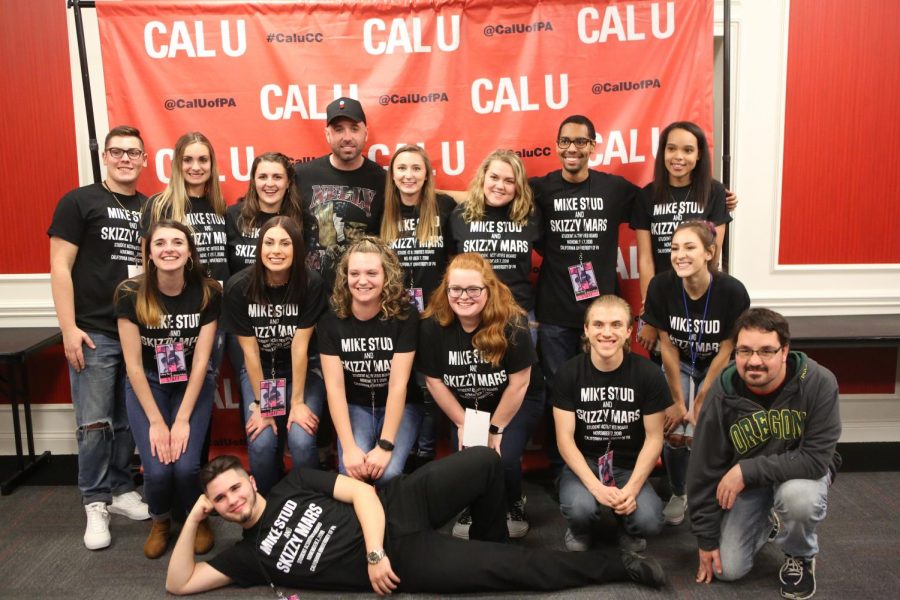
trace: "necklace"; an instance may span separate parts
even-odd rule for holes
[[[127,210],[117,196],[111,189],[107,183],[105,179],[102,183],[102,185],[110,194],[114,199],[119,206],[123,211]]]

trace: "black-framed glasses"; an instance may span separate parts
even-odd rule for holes
[[[735,349],[735,355],[742,359],[750,359],[755,353],[763,360],[767,360],[773,358],[776,354],[782,350],[783,346],[780,346],[776,348],[766,347],[756,350],[745,347],[739,347]]]
[[[137,148],[130,148],[126,149],[115,147],[110,147],[105,150],[113,159],[121,159],[124,154],[127,154],[129,158],[135,160],[141,158],[144,153],[143,149]]]
[[[486,288],[486,287],[471,286],[467,287],[453,286],[449,286],[447,289],[448,296],[452,298],[460,298],[464,292],[471,299],[478,299]]]
[[[589,143],[593,142],[593,140],[584,137],[572,138],[565,137],[561,137],[557,140],[557,144],[560,149],[567,149],[570,145],[574,144],[576,148],[581,149],[585,148]]]

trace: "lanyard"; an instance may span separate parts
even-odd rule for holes
[[[253,555],[256,563],[260,571],[279,600],[298,600],[298,594],[292,594],[289,596],[285,596],[281,590],[276,586],[266,570],[265,569],[258,555],[259,543],[259,539],[263,528],[261,522],[260,524],[253,549]],[[263,519],[261,515],[260,520]]]
[[[693,321],[689,312],[686,291],[682,282],[682,294],[685,313],[690,329],[689,348],[689,352],[691,363],[691,377],[695,377],[695,370],[696,364],[699,354],[699,346],[703,335],[702,324],[706,320],[714,277],[710,273],[710,281],[706,293],[706,298],[701,323],[697,323],[696,328],[691,324]]]

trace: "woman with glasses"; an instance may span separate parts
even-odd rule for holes
[[[455,208],[450,218],[450,225],[456,253],[477,252],[491,264],[496,275],[512,291],[515,300],[528,314],[530,322],[534,322],[535,292],[529,279],[532,268],[532,253],[540,235],[540,216],[535,206],[523,163],[517,154],[510,150],[495,150],[484,159],[470,185],[465,201]],[[536,344],[537,332],[534,328],[531,335]]]
[[[317,327],[319,348],[330,415],[338,436],[339,472],[362,481],[371,481],[379,488],[401,473],[416,437],[421,419],[421,391],[411,377],[416,348],[419,316],[403,286],[403,272],[396,256],[386,243],[377,238],[365,236],[350,244],[339,263],[331,299],[332,311],[324,314]]]
[[[740,281],[716,269],[716,229],[714,223],[699,221],[687,221],[678,226],[673,235],[671,245],[671,269],[657,275],[650,281],[645,307],[644,320],[659,331],[663,367],[674,403],[666,412],[665,420],[666,442],[663,455],[673,494],[664,510],[666,522],[675,526],[683,521],[686,507],[685,482],[694,424],[710,387],[729,361],[733,346],[730,336],[736,318],[751,305],[748,293]]]
[[[437,404],[452,421],[451,435],[454,448],[484,444],[497,451],[502,461],[507,494],[507,524],[510,537],[523,537],[529,529],[522,493],[521,459],[528,440],[542,413],[542,403],[525,400],[537,358],[524,311],[515,301],[511,290],[501,281],[485,258],[476,253],[463,253],[453,258],[424,315],[420,333],[418,369],[425,374],[428,389]],[[465,510],[453,528],[453,535],[467,538],[471,517]]]
[[[420,313],[424,310],[430,296],[439,283],[447,264],[449,240],[449,217],[456,204],[450,196],[436,193],[431,162],[425,150],[415,145],[404,145],[397,149],[391,159],[385,193],[385,207],[380,236],[396,253],[405,273],[405,284],[411,300]],[[415,460],[419,464],[433,459],[435,455],[435,404],[428,394],[423,395],[423,419],[416,444]],[[416,384],[424,388],[424,377],[416,373]]]
[[[159,558],[167,548],[172,516],[188,514],[201,491],[198,479],[204,441],[212,412],[215,383],[206,371],[213,345],[221,301],[221,287],[203,272],[198,251],[188,228],[180,222],[163,219],[151,225],[144,243],[144,273],[119,285],[115,299],[119,333],[127,374],[125,397],[128,418],[144,470],[144,493],[153,523],[143,551],[148,558]],[[205,520],[198,531],[193,550],[198,554],[208,552],[213,544],[213,533]]]
[[[255,254],[258,258],[253,266],[242,270],[231,278],[226,286],[222,327],[236,337],[245,358],[245,366],[240,375],[250,463],[259,491],[265,495],[284,473],[283,457],[286,445],[290,449],[293,467],[319,468],[316,440],[318,424],[324,408],[325,396],[317,356],[311,361],[309,349],[315,325],[325,308],[325,296],[321,276],[306,267],[302,230],[293,218],[283,215],[270,218],[259,231]],[[279,396],[285,400],[283,404],[269,401]]]
[[[728,211],[736,208],[737,200],[734,194],[726,191],[723,185],[712,178],[711,155],[705,134],[699,126],[691,122],[679,121],[669,125],[661,133],[656,156],[653,181],[643,189],[632,215],[630,226],[636,233],[642,304],[645,306],[649,282],[655,275],[671,269],[670,246],[675,227],[681,222],[693,220],[709,221],[715,225],[716,254],[712,262],[718,266],[727,224],[733,220]],[[638,341],[648,352],[656,349],[657,329],[645,324],[638,330]]]

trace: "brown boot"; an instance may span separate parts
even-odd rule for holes
[[[154,520],[149,534],[144,546],[144,553],[147,558],[154,559],[161,557],[166,551],[168,543],[170,531],[170,519],[163,520]]]
[[[194,543],[194,552],[198,555],[207,553],[214,547],[214,534],[209,524],[209,520],[205,519],[199,523]]]

